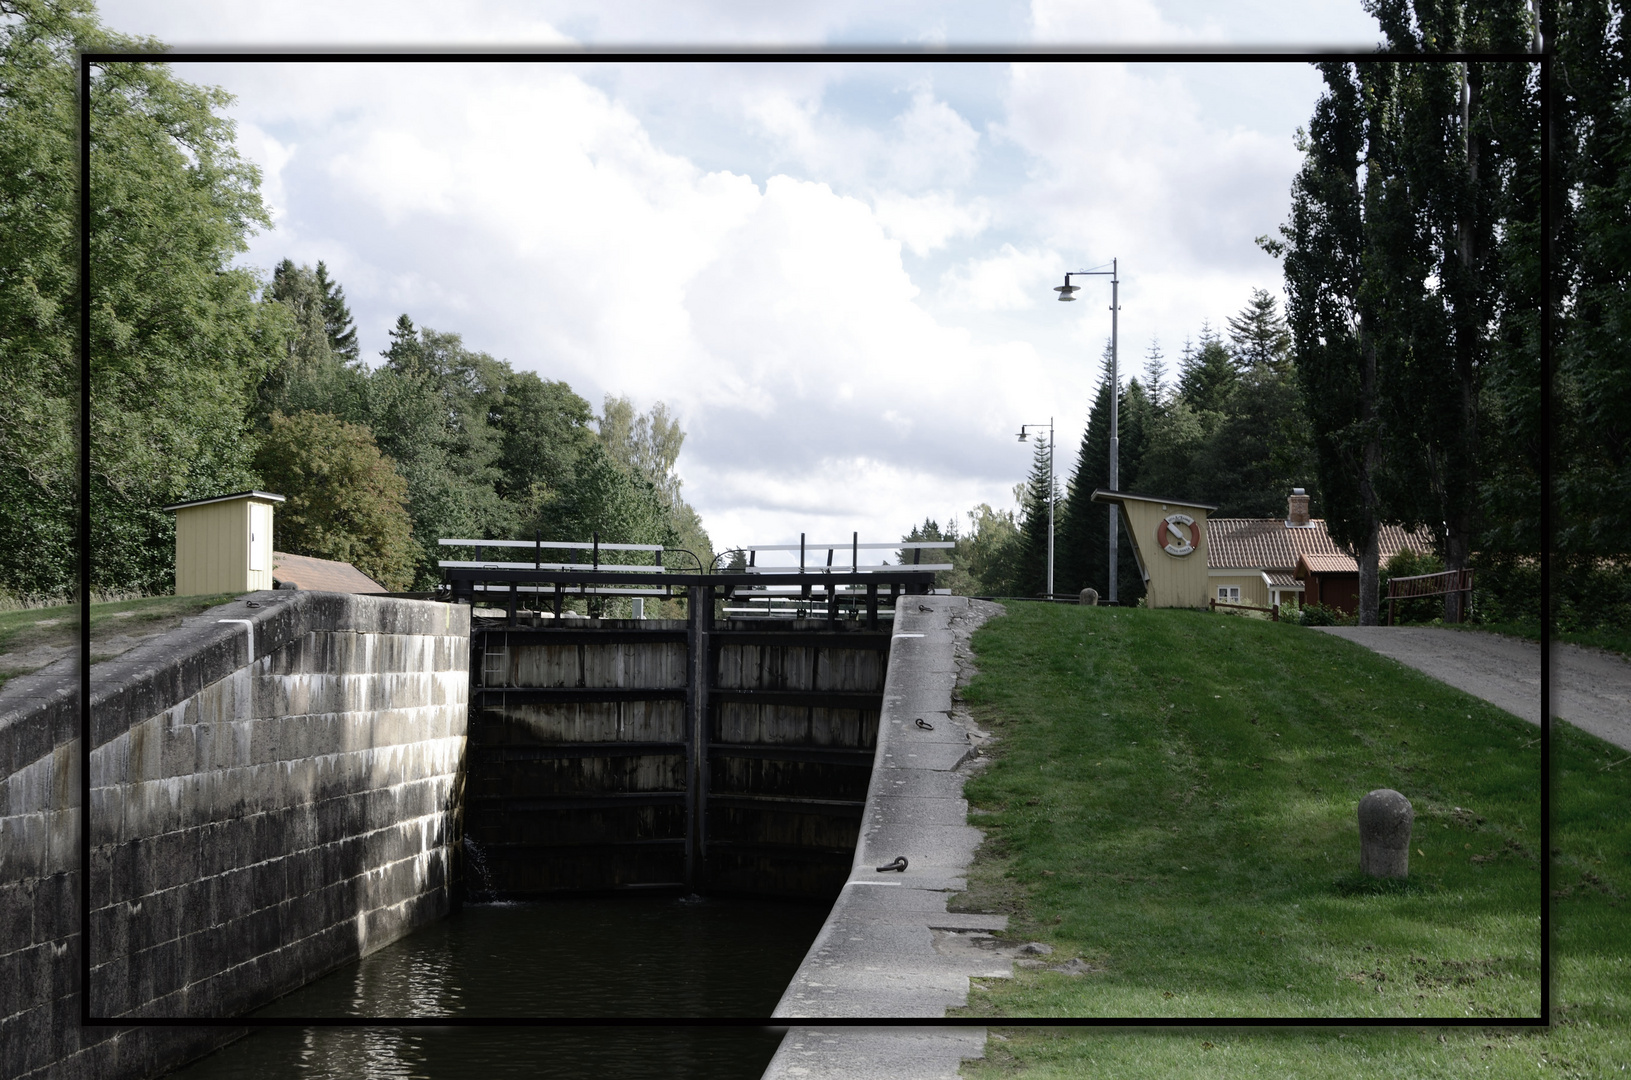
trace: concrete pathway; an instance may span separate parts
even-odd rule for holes
[[[1321,631],[1356,642],[1538,725],[1540,721],[1542,695],[1539,643],[1493,634],[1426,627],[1320,627]],[[1631,750],[1631,664],[1614,654],[1565,644],[1553,644],[1551,671],[1553,715],[1623,749]]]
[[[985,1027],[932,1028],[802,1027],[789,1030],[763,1078],[768,1080],[956,1080],[963,1059],[984,1057]]]
[[[1001,607],[953,596],[904,596],[897,607],[874,767],[852,871],[829,916],[772,1015],[778,1019],[833,1018],[876,1020],[944,1017],[947,1009],[967,1004],[970,976],[1011,977],[1013,957],[994,949],[962,948],[976,940],[994,943],[990,933],[1006,929],[1007,916],[946,912],[947,899],[966,888],[965,872],[983,835],[969,824],[962,786],[983,737],[959,706],[954,714],[953,691],[960,681],[959,662],[969,668],[968,641],[973,629]],[[906,872],[878,872],[899,857],[908,859]]]

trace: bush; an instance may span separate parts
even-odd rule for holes
[[[1528,627],[1538,634],[1540,623],[1540,565],[1537,557],[1500,553],[1478,553],[1471,561],[1475,573],[1471,621],[1477,624]]]
[[[1566,633],[1588,633],[1598,631],[1631,632],[1631,560],[1572,555],[1564,555],[1557,558],[1553,568],[1552,592],[1554,598],[1553,625],[1556,630]]]
[[[1327,626],[1354,625],[1357,621],[1355,616],[1349,615],[1338,609],[1317,603],[1304,604],[1299,610],[1298,621],[1302,626]]]

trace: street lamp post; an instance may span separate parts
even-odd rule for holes
[[[1048,432],[1048,532],[1046,588],[1050,601],[1054,591],[1054,539],[1055,535],[1054,520],[1055,487],[1054,476],[1054,431],[1053,418],[1046,424],[1023,424],[1017,438],[1021,442],[1028,442],[1028,430],[1033,428],[1039,431],[1045,427]]]
[[[1119,378],[1117,362],[1117,325],[1119,309],[1118,292],[1119,286],[1118,261],[1113,258],[1110,271],[1099,270],[1070,272],[1065,275],[1065,285],[1055,288],[1061,301],[1075,301],[1074,293],[1081,288],[1070,283],[1071,276],[1110,276],[1112,287],[1112,325],[1111,372],[1112,381],[1110,450],[1109,455],[1109,490],[1119,490]],[[1110,506],[1108,547],[1109,553],[1108,600],[1112,605],[1118,602],[1117,576],[1119,519],[1119,507],[1113,502]]]

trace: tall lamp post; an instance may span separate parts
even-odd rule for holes
[[[1111,371],[1112,383],[1111,406],[1111,426],[1109,460],[1109,490],[1119,490],[1118,470],[1119,462],[1119,378],[1117,362],[1117,323],[1119,310],[1117,260],[1113,258],[1110,271],[1098,270],[1070,272],[1065,274],[1065,285],[1055,288],[1059,301],[1075,301],[1074,293],[1081,288],[1070,283],[1071,276],[1110,276],[1112,287],[1112,326]],[[1118,603],[1117,575],[1118,553],[1119,507],[1112,503],[1110,509],[1108,546],[1109,556],[1108,601],[1112,604]]]
[[[1051,601],[1054,590],[1054,512],[1055,494],[1054,471],[1054,431],[1053,418],[1046,424],[1023,424],[1017,438],[1021,442],[1028,442],[1028,429],[1037,429],[1038,432],[1045,427],[1048,433],[1048,523],[1047,576],[1046,583],[1048,596]]]

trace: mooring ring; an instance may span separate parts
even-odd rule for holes
[[[899,856],[889,864],[875,868],[879,872],[887,872],[894,871],[903,872],[907,869],[908,861],[906,857]]]
[[[922,718],[918,718],[916,721],[916,726],[922,729],[931,731],[934,730],[933,725]]]

